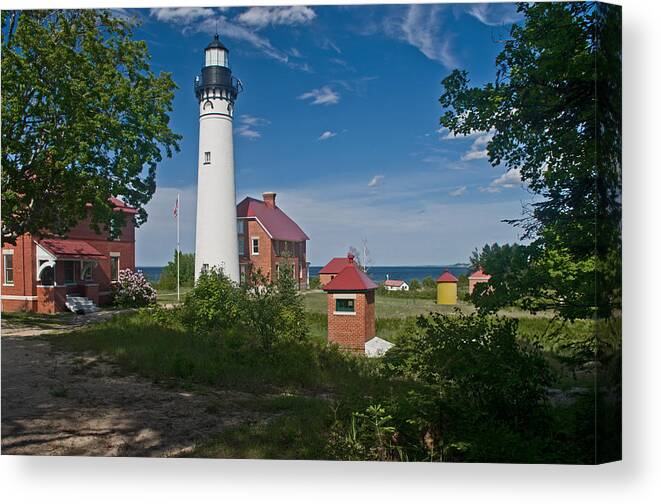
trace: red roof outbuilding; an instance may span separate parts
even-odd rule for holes
[[[341,272],[344,268],[350,264],[350,261],[348,257],[342,257],[340,258],[334,258],[325,265],[319,272],[319,274],[337,274]]]
[[[481,268],[476,271],[470,275],[469,279],[474,280],[488,280],[492,277],[490,276],[492,275],[486,274]]]
[[[393,280],[389,279],[384,281],[384,286],[391,287],[401,287],[405,282],[402,280]]]
[[[297,242],[309,240],[309,238],[301,228],[279,208],[275,204],[275,196],[274,193],[270,204],[250,197],[247,197],[237,205],[237,218],[255,218],[269,235],[273,239],[287,241]],[[273,193],[266,193],[269,195]]]
[[[353,255],[349,254],[347,258],[348,263],[341,272],[322,288],[325,291],[362,291],[375,290],[378,286],[362,271],[357,267],[353,259]]]
[[[458,279],[451,273],[447,270],[437,278],[436,282],[439,283],[457,283]]]

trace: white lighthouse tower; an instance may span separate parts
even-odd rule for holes
[[[219,267],[234,281],[239,282],[239,265],[233,145],[233,118],[234,104],[241,87],[240,81],[233,77],[229,65],[228,50],[215,34],[214,40],[205,48],[205,62],[200,75],[195,78],[195,94],[199,103],[199,147],[197,201],[195,275],[196,281],[202,268]]]

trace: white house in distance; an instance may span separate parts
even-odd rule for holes
[[[383,284],[386,290],[393,291],[409,291],[409,285],[405,281],[401,280],[391,280],[387,274],[386,279]]]

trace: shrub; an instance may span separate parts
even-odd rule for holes
[[[314,276],[309,278],[309,288],[312,289],[317,289],[321,288],[321,285],[319,276]]]
[[[419,290],[421,287],[421,285],[418,279],[412,279],[409,285],[410,290],[415,291]]]
[[[202,271],[194,287],[187,295],[184,300],[182,312],[182,323],[195,333],[207,333],[214,330],[222,331],[237,326],[245,301],[242,290],[227,277],[221,270],[214,267]]]
[[[428,276],[423,279],[422,284],[425,289],[433,289],[436,287],[436,283],[434,279],[430,276]]]
[[[552,382],[552,376],[548,364],[537,347],[520,344],[516,338],[518,321],[510,318],[481,316],[476,314],[466,315],[457,310],[453,315],[445,315],[433,313],[426,317],[418,317],[417,330],[407,338],[398,338],[398,344],[385,355],[384,360],[389,371],[395,375],[409,378],[441,390],[448,401],[462,404],[462,410],[472,412],[476,421],[501,421],[516,427],[529,424],[539,410],[547,388]]]
[[[113,292],[115,305],[122,308],[134,308],[147,306],[155,304],[157,296],[156,292],[145,277],[141,272],[134,272],[129,269],[125,269],[118,272],[118,282],[115,282]]]

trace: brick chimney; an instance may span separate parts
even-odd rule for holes
[[[272,208],[276,208],[275,200],[276,198],[276,193],[274,192],[264,192],[263,195],[263,200],[267,207]]]

